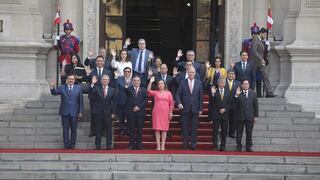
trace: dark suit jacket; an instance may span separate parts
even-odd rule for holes
[[[196,71],[199,75],[199,77],[202,81],[203,78],[202,75],[202,71],[201,64],[196,60],[195,59],[193,65]],[[182,72],[186,72],[185,67],[185,61],[181,60],[177,61],[176,60],[174,66],[177,67],[178,67],[179,71]]]
[[[236,76],[236,80],[242,82],[243,79],[245,79],[249,80],[250,88],[253,89],[254,89],[256,81],[256,70],[255,65],[250,62],[247,62],[246,68],[244,72],[242,70],[242,65],[240,60],[239,62],[235,63],[234,69]]]
[[[167,86],[168,90],[172,91],[173,81],[173,77],[167,74],[166,77],[165,82]],[[156,78],[155,81],[156,82],[155,85],[157,85],[158,81],[162,79],[162,77],[161,73],[159,73],[154,77]]]
[[[254,63],[257,68],[261,66],[262,66],[262,60],[264,60],[265,45],[263,43],[258,37],[254,37],[252,40],[252,44],[251,44],[249,60],[250,62]]]
[[[145,88],[141,87],[139,88],[138,95],[135,95],[135,92],[134,87],[129,87],[125,89],[127,97],[126,106],[126,112],[129,114],[134,112],[132,111],[135,106],[138,106],[140,110],[141,111],[136,112],[138,116],[145,116],[145,110],[147,102],[147,91]]]
[[[179,85],[176,95],[176,103],[177,105],[182,104],[184,107],[182,111],[185,113],[190,112],[190,108],[192,112],[193,113],[197,113],[203,109],[203,93],[202,82],[196,79],[194,79],[194,85],[192,95],[190,92],[189,88],[188,79],[184,79]]]
[[[107,68],[103,68],[102,76],[100,77],[98,77],[98,72],[97,68],[94,68],[91,72],[89,78],[89,84],[90,82],[89,86],[90,86],[92,79],[93,76],[96,76],[98,81],[97,84],[97,85],[101,84],[101,77],[104,75],[109,75],[110,80],[109,85],[109,86],[114,87],[115,87],[115,83],[113,73],[109,70]],[[90,100],[91,99],[94,99],[94,96],[89,92],[88,96]]]
[[[231,96],[230,99],[231,97],[231,102],[230,109],[235,109],[236,107],[236,105],[233,100],[235,96],[236,92],[236,89],[241,86],[241,82],[236,80],[233,80],[231,92]],[[228,87],[230,87],[228,82],[229,82],[227,78],[225,88],[227,88],[230,92],[230,88]]]
[[[90,66],[90,69],[92,69],[96,68],[96,59],[94,58],[95,59],[90,59],[87,57],[84,62],[85,67],[86,66]],[[105,68],[106,68],[111,71],[113,70],[112,66],[111,65],[111,57],[109,56],[108,55],[105,59],[104,69]]]
[[[248,98],[246,98],[244,93],[243,92],[238,96],[240,97],[235,97],[235,99],[237,106],[237,119],[241,121],[245,121],[243,120],[249,121],[253,121],[254,119],[254,117],[258,117],[259,110],[258,109],[258,100],[256,95],[254,91],[249,89]]]
[[[132,63],[133,71],[135,71],[136,63],[138,62],[136,62],[140,52],[141,51],[137,48],[133,48],[132,50],[128,51],[130,59]],[[145,51],[144,62],[144,73],[147,73],[149,66],[149,62],[148,64],[149,55],[153,52],[151,51],[146,49]]]
[[[181,72],[174,78],[174,82],[175,86],[177,86],[178,87],[181,81],[185,80],[186,74],[186,72]],[[201,81],[201,79],[199,73],[196,73],[195,78],[196,79],[200,81]]]
[[[216,92],[213,97],[212,94],[209,94],[209,111],[211,114],[211,118],[214,119],[218,119],[222,118],[224,119],[228,119],[228,113],[230,108],[231,100],[231,95],[229,89],[225,88],[224,89],[224,96],[223,100],[221,100],[221,96],[219,90],[219,88],[218,87]],[[220,109],[222,109],[223,108],[227,109],[226,110],[223,114],[220,113]]]
[[[59,114],[62,116],[66,116],[70,115],[72,117],[77,117],[78,115],[78,113],[82,113],[83,111],[83,97],[82,90],[81,86],[77,85],[73,85],[72,91],[69,93],[68,87],[66,84],[59,86],[56,90],[55,88],[51,89],[51,94],[54,95],[60,95],[61,97],[61,101],[59,110]]]
[[[116,89],[117,93],[115,94],[117,94],[116,101],[118,105],[125,105],[126,103],[127,96],[125,90],[125,83],[126,85],[125,78],[122,76],[121,76],[117,78]],[[132,86],[132,85],[133,84],[129,85]]]
[[[108,89],[106,98],[104,98],[104,95],[103,88],[100,83],[98,86],[97,84],[92,87],[90,85],[90,90],[89,88],[90,93],[94,95],[95,96],[94,100],[95,99],[93,107],[91,107],[94,114],[101,114],[101,113],[105,114],[109,114],[113,113],[114,114],[116,110],[115,101],[115,89],[109,86]]]

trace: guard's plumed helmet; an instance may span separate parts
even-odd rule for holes
[[[74,31],[73,26],[72,24],[69,20],[68,18],[67,21],[63,24],[64,30],[72,30],[73,32],[73,29]]]
[[[251,30],[251,34],[259,34],[260,33],[260,29],[259,28],[256,24],[255,22],[254,25],[250,28]]]

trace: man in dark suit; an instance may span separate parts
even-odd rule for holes
[[[129,51],[128,52],[130,59],[130,60],[132,63],[133,73],[133,77],[136,76],[140,77],[141,81],[141,85],[142,87],[146,87],[147,86],[148,76],[149,63],[153,57],[153,52],[147,49],[146,48],[146,41],[143,39],[139,39],[138,42],[138,48],[133,48]],[[125,44],[123,48],[126,50],[127,48],[131,43],[131,39],[129,38],[127,38],[125,42]]]
[[[97,150],[101,149],[101,138],[102,132],[105,128],[106,132],[106,147],[109,151],[112,147],[112,120],[115,116],[115,97],[116,93],[114,88],[108,86],[109,82],[109,76],[104,74],[101,78],[101,83],[98,84],[97,81],[98,81],[96,76],[93,77],[91,82],[90,91],[95,97],[94,100],[95,98],[93,109],[93,113],[95,114],[96,120],[96,137],[95,142],[96,148]]]
[[[276,97],[273,92],[271,86],[268,76],[267,68],[267,64],[268,60],[264,58],[266,57],[264,56],[265,50],[265,46],[263,42],[262,41],[263,36],[264,38],[264,33],[260,33],[260,35],[258,34],[253,36],[252,43],[250,50],[250,61],[254,63],[257,69],[260,73],[262,81],[263,81],[263,85],[266,91],[266,97]]]
[[[184,79],[184,80],[180,82],[176,96],[176,103],[178,104],[178,108],[182,111],[181,116],[182,125],[183,143],[183,149],[188,149],[189,143],[189,121],[191,128],[191,150],[196,150],[197,140],[198,118],[199,115],[202,114],[203,104],[203,95],[202,82],[196,79],[195,78],[196,71],[194,67],[190,67],[188,70],[188,79]]]
[[[73,75],[68,75],[67,78],[66,82],[67,84],[62,85],[57,88],[55,88],[56,84],[56,82],[52,82],[50,85],[51,94],[54,95],[60,95],[61,97],[61,101],[59,111],[59,113],[61,116],[63,128],[63,138],[64,148],[67,149],[74,149],[75,147],[76,141],[77,125],[77,121],[82,117],[83,109],[83,97],[82,90],[81,86],[74,84],[75,80],[75,76]],[[69,129],[71,126],[71,139],[69,139]]]
[[[163,80],[166,83],[168,90],[172,92],[173,80],[172,76],[171,76],[167,74],[168,70],[168,68],[166,64],[161,64],[160,70],[160,74],[159,72],[155,77],[155,81],[156,83],[154,84],[157,84],[159,80]]]
[[[241,86],[241,82],[235,80],[235,74],[233,70],[228,70],[227,78],[226,83],[226,84],[225,88],[230,90],[231,96],[231,102],[229,110],[229,137],[234,138],[235,138],[236,122],[236,105],[233,101],[233,99],[235,96],[236,89]]]
[[[138,149],[136,150],[141,150],[143,149],[142,142],[142,131],[144,123],[145,115],[145,110],[147,102],[147,92],[145,88],[141,87],[141,82],[140,77],[134,77],[133,80],[133,87],[129,87],[129,85],[126,85],[127,102],[126,103],[126,111],[128,115],[128,125],[130,141],[128,150]]]
[[[254,90],[256,79],[256,70],[255,65],[250,62],[248,62],[248,53],[244,51],[241,51],[240,54],[241,61],[237,62],[234,66],[234,70],[236,75],[236,80],[242,82],[242,80],[246,79],[249,81],[250,87],[253,91]]]
[[[90,84],[94,76],[97,77],[98,81],[97,83],[100,84],[101,82],[101,77],[104,75],[108,75],[110,78],[110,86],[115,87],[113,86],[112,85],[114,80],[113,79],[113,75],[111,71],[104,67],[104,57],[100,56],[97,56],[96,59],[96,68],[93,69],[90,74],[89,79]],[[95,136],[96,132],[95,127],[96,127],[95,123],[96,121],[95,117],[95,113],[93,113],[94,103],[95,99],[95,95],[92,95],[89,91],[88,96],[90,104],[91,119],[90,124],[90,137]]]
[[[213,119],[213,148],[214,150],[218,150],[218,134],[220,126],[221,128],[221,138],[220,151],[225,151],[226,139],[228,127],[229,112],[231,95],[229,89],[225,88],[225,79],[220,78],[219,80],[218,78],[218,89],[216,89],[213,85],[211,88],[211,95],[209,95],[209,108],[213,110],[209,111],[212,113],[210,117]]]
[[[179,87],[180,82],[188,78],[188,74],[187,72],[189,68],[189,67],[193,67],[192,63],[191,61],[187,61],[184,66],[185,71],[181,72],[179,72],[177,67],[174,67],[173,70],[173,82],[174,80],[173,85],[174,83],[173,88],[174,90],[172,91],[176,92],[178,87]],[[196,72],[195,79],[199,80],[200,82],[201,80],[199,73]]]
[[[185,72],[188,71],[184,68],[187,61],[191,61],[193,66],[198,74],[199,74],[201,81],[203,80],[204,73],[203,75],[201,64],[195,60],[195,52],[192,50],[188,50],[186,53],[186,61],[182,61],[181,58],[183,55],[183,53],[181,49],[179,49],[177,53],[176,61],[174,66],[179,68],[177,69],[181,71],[181,72]]]
[[[255,122],[257,117],[258,117],[258,100],[256,95],[254,91],[250,89],[249,88],[249,81],[245,79],[242,82],[242,92],[239,87],[236,92],[235,99],[235,100],[237,104],[237,132],[236,139],[237,147],[237,151],[241,151],[242,147],[241,141],[244,128],[245,126],[246,132],[246,151],[248,152],[252,152],[252,134],[254,123]]]
[[[123,69],[123,72],[124,76],[119,76],[117,79],[117,84],[116,88],[117,94],[116,100],[117,104],[117,113],[119,120],[119,135],[122,136],[127,134],[127,129],[128,127],[126,123],[125,122],[125,118],[127,117],[127,113],[125,111],[126,104],[127,100],[127,96],[125,90],[125,86],[129,86],[130,87],[132,86],[131,77],[130,78],[131,72],[131,68],[127,67]]]
[[[98,56],[102,56],[104,60],[104,68],[105,68],[112,72],[113,70],[112,66],[111,65],[111,59],[110,55],[107,55],[106,49],[104,47],[100,47],[99,49]],[[86,66],[89,66],[91,70],[95,69],[96,67],[96,59],[94,58],[92,58],[93,52],[89,52],[89,57],[86,58],[84,62],[85,67]]]

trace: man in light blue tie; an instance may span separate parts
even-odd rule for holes
[[[147,85],[148,76],[149,62],[153,57],[153,52],[147,49],[146,48],[146,41],[143,39],[139,39],[138,42],[138,48],[133,48],[129,51],[128,51],[130,59],[131,63],[132,61],[133,73],[133,77],[136,76],[140,77],[141,81],[141,86],[146,87]],[[129,38],[127,38],[123,47],[123,49],[125,49],[126,50],[131,43],[131,39]]]

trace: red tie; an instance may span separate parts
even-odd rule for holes
[[[106,86],[103,86],[103,93],[105,99],[107,94],[106,90]]]

